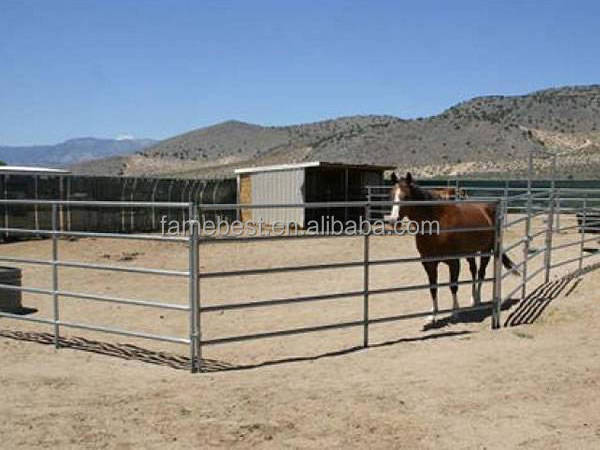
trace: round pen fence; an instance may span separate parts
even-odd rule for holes
[[[370,330],[374,325],[424,317],[431,314],[429,289],[473,285],[472,279],[459,279],[454,283],[428,283],[423,272],[423,282],[380,287],[373,284],[373,271],[378,268],[486,256],[493,257],[493,267],[482,281],[491,287],[479,305],[439,309],[438,315],[447,315],[481,310],[489,312],[492,328],[500,328],[502,309],[526,298],[533,290],[549,280],[554,270],[570,264],[581,272],[584,259],[597,255],[596,238],[599,189],[535,188],[530,181],[517,190],[496,191],[490,196],[487,189],[468,188],[467,198],[403,202],[389,201],[389,187],[372,187],[367,201],[284,204],[260,204],[208,203],[187,201],[200,195],[193,183],[181,192],[178,202],[104,201],[69,201],[13,199],[0,201],[5,208],[48,211],[50,221],[39,222],[39,228],[3,227],[1,232],[40,235],[51,239],[51,258],[45,259],[0,255],[0,262],[25,267],[45,266],[51,268],[51,286],[44,288],[28,286],[28,276],[23,277],[23,286],[0,284],[0,289],[47,296],[53,304],[49,318],[0,311],[1,318],[34,322],[52,326],[55,346],[60,347],[62,329],[77,329],[185,345],[189,352],[189,368],[194,372],[202,369],[206,348],[219,345],[342,329],[361,329],[361,346],[368,347],[371,341]],[[364,226],[375,222],[397,205],[426,206],[494,202],[496,215],[492,227],[439,229],[440,233],[473,233],[486,230],[494,232],[494,247],[489,253],[451,254],[429,258],[399,254],[394,257],[379,258],[373,252],[373,243],[384,238],[388,247],[413,236],[398,236],[384,225]],[[315,260],[308,264],[287,263],[269,267],[237,267],[227,270],[211,270],[200,264],[207,258],[206,246],[224,246],[232,242],[243,246],[279,240],[282,251],[293,241],[305,239],[333,239],[350,238],[353,247],[360,248],[361,258],[326,262]],[[322,228],[293,227],[276,234],[272,223],[261,236],[234,232],[214,234],[208,219],[218,219],[218,214],[233,218],[241,208],[246,210],[287,208],[311,211],[322,209],[351,208],[360,211],[363,227],[350,233],[333,234]],[[204,331],[214,317],[227,311],[258,310],[304,304],[319,304],[320,308],[346,298],[360,303],[360,318],[296,327],[275,327],[257,332],[207,335]],[[234,280],[245,277],[285,276],[295,273],[326,273],[338,270],[351,270],[359,279],[353,288],[315,294],[307,292],[298,295],[262,298],[216,300],[203,291],[203,285],[211,280]],[[60,255],[59,244],[66,238],[83,238],[82,246],[106,239],[122,239],[178,245],[179,251],[186,251],[185,268],[164,269],[66,259]],[[64,288],[59,269],[76,268],[83,270],[143,274],[151,277],[158,293],[163,279],[176,278],[186,282],[186,298],[175,303],[159,298],[137,298]],[[158,320],[152,333],[127,327],[117,328],[94,322],[94,317],[81,317],[76,320],[63,320],[61,310],[68,299],[160,310],[177,314],[186,331],[183,335],[165,334]],[[160,214],[191,224],[183,233],[172,235],[159,232],[123,232],[119,226],[112,231],[84,231],[60,227],[66,210],[99,211],[103,209],[112,210],[142,211],[150,217]],[[401,314],[373,315],[372,309],[380,296],[401,294],[412,291],[422,302],[422,310]],[[516,270],[504,270],[501,261],[504,254],[510,255]],[[168,196],[168,186],[157,186],[155,197]],[[566,249],[576,249],[576,258],[572,250],[565,257]],[[225,250],[214,254],[227,255]]]

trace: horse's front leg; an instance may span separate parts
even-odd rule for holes
[[[432,262],[424,262],[422,263],[427,273],[430,285],[430,291],[432,302],[432,310],[431,315],[428,320],[432,324],[436,322],[438,310],[437,289],[437,276],[439,261]]]
[[[475,257],[469,257],[467,258],[469,265],[469,267],[472,278],[472,306],[475,306],[479,304],[481,300],[480,297],[480,290],[479,288],[476,259]]]
[[[453,302],[453,306],[452,317],[455,318],[458,316],[459,303],[457,298],[458,286],[458,281],[460,270],[460,261],[457,257],[456,259],[448,260],[447,263],[449,267],[450,277],[450,288],[452,295]]]
[[[485,280],[486,270],[491,257],[488,256],[481,256],[480,261],[480,263],[478,271],[478,286],[477,284],[478,296],[480,302],[481,300],[481,291],[484,278]]]

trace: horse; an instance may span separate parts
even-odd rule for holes
[[[428,191],[434,195],[437,199],[444,200],[451,200],[464,199],[468,198],[468,197],[464,189],[460,189],[452,187],[445,188],[436,188],[428,189]],[[477,271],[477,269],[475,257],[466,257],[472,271]],[[476,295],[473,296],[476,297]]]
[[[459,189],[452,187],[446,188],[438,188],[428,189],[433,195],[439,199],[444,200],[466,199],[467,197],[466,193],[463,189]]]
[[[448,265],[450,273],[450,287],[453,302],[452,315],[456,317],[459,306],[457,297],[460,260],[452,255],[485,253],[490,255],[494,248],[496,205],[487,203],[455,203],[457,204],[406,205],[394,204],[392,208],[391,219],[396,220],[406,217],[417,223],[437,222],[440,230],[459,228],[483,228],[479,230],[466,232],[456,231],[441,232],[436,234],[416,233],[416,246],[421,257],[430,259],[443,258],[439,260],[422,262],[429,280],[432,303],[431,323],[435,323],[438,311],[437,290],[438,264],[442,262]],[[409,171],[405,177],[399,178],[393,172],[392,177],[393,186],[390,191],[390,196],[394,202],[411,201],[428,201],[439,200],[440,193],[434,193],[418,186]],[[475,256],[467,257],[472,278],[472,306],[481,304],[481,289],[490,257],[481,254],[478,268]],[[502,263],[506,268],[517,274],[514,264],[507,255],[502,254]],[[443,260],[444,256],[451,257]]]

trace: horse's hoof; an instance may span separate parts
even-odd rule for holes
[[[437,326],[437,319],[435,315],[432,315],[427,317],[424,323],[423,322],[422,330],[425,331],[436,328]]]

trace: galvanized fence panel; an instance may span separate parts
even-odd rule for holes
[[[30,321],[52,325],[54,329],[54,346],[59,347],[61,328],[72,328],[172,343],[189,345],[191,370],[197,372],[199,365],[198,327],[195,317],[199,311],[198,298],[198,228],[187,236],[136,235],[132,234],[66,231],[60,230],[59,222],[61,208],[98,210],[104,208],[129,211],[133,208],[163,208],[186,209],[191,212],[191,217],[196,217],[194,203],[165,203],[96,201],[20,200],[0,200],[0,204],[10,207],[18,206],[30,210],[42,207],[51,209],[51,228],[43,230],[5,227],[0,228],[1,232],[39,233],[52,239],[51,260],[41,260],[0,256],[0,261],[33,265],[46,265],[52,268],[52,288],[46,289],[0,284],[0,289],[47,295],[53,299],[53,317],[29,317],[7,312],[0,312],[0,317],[16,320]],[[59,253],[58,238],[62,236],[74,236],[119,239],[136,239],[188,243],[189,259],[188,270],[182,271],[98,264],[61,260]],[[150,274],[159,276],[187,278],[189,282],[188,294],[189,302],[187,306],[156,300],[144,300],[68,291],[60,288],[59,267],[72,267],[84,269]],[[62,297],[79,299],[89,301],[115,303],[140,307],[187,312],[190,320],[188,337],[166,335],[91,324],[86,322],[61,320],[60,301]]]
[[[446,255],[426,258],[420,257],[398,258],[379,260],[371,259],[369,251],[369,240],[371,233],[370,229],[365,232],[359,232],[356,237],[363,240],[363,260],[328,264],[301,265],[258,269],[212,272],[201,272],[199,276],[200,280],[207,278],[221,278],[246,275],[260,275],[285,272],[314,271],[363,266],[363,289],[359,290],[282,298],[263,299],[230,303],[214,304],[200,307],[201,313],[209,313],[267,307],[289,304],[330,301],[354,297],[363,299],[363,317],[359,320],[289,329],[271,330],[253,334],[226,336],[200,340],[200,345],[213,345],[300,334],[355,327],[363,327],[363,346],[369,346],[369,326],[373,324],[425,317],[431,314],[430,310],[420,312],[370,319],[369,314],[369,302],[373,296],[391,293],[427,290],[433,287],[438,288],[472,284],[473,280],[460,280],[454,283],[438,283],[434,285],[427,283],[376,289],[371,287],[369,270],[371,266],[379,265],[451,260],[477,256],[482,256],[480,252],[472,254]],[[373,200],[366,202],[318,202],[291,204],[227,204],[199,205],[200,211],[281,208],[362,208],[367,215],[369,209],[375,206],[385,207],[389,210],[391,206],[398,203],[425,206],[435,203],[441,205],[458,203],[458,200],[412,201],[398,202]],[[242,237],[224,237],[218,238],[200,237],[200,246],[205,242],[221,243],[233,241],[256,241],[268,239],[280,239],[325,237],[327,233],[303,233],[298,231],[292,236]],[[491,309],[494,316],[494,326],[499,323],[500,290],[494,288],[495,295],[491,300],[474,306],[461,308],[455,311],[451,309],[440,310],[437,314]],[[456,228],[440,230],[442,232],[455,232],[494,231],[497,246],[501,242],[500,227],[483,227]],[[481,282],[498,284],[500,280],[495,277],[484,278]],[[464,203],[481,203],[481,200],[460,200]],[[498,205],[497,210],[501,211],[500,202],[496,202]],[[492,256],[492,252],[483,256]]]
[[[156,214],[162,213],[170,218],[191,219],[202,225],[202,217],[236,217],[236,210],[258,208],[361,208],[367,218],[375,207],[390,210],[394,202],[371,196],[367,202],[328,202],[316,203],[244,205],[233,203],[217,203],[216,188],[212,188],[212,203],[198,204],[192,201],[157,202],[162,197],[181,199],[206,198],[209,185],[192,182],[178,190],[173,189],[173,183],[157,183],[143,191],[151,193],[154,201],[112,201],[0,200],[4,208],[22,208],[26,210],[50,210],[50,227],[23,228],[8,222],[0,231],[38,234],[52,238],[52,259],[46,260],[0,257],[0,261],[48,265],[52,267],[52,289],[0,285],[1,289],[13,289],[52,296],[54,317],[42,318],[21,316],[0,312],[0,317],[53,324],[56,346],[63,327],[95,331],[189,345],[192,372],[201,369],[202,350],[204,346],[362,326],[362,346],[369,346],[369,329],[371,325],[428,316],[431,310],[374,318],[369,316],[369,307],[375,296],[394,292],[425,291],[431,288],[473,284],[473,280],[460,280],[456,283],[420,284],[379,288],[372,287],[370,269],[375,266],[455,259],[477,256],[494,256],[493,276],[482,281],[493,284],[493,298],[473,307],[460,308],[458,312],[491,308],[493,329],[500,326],[502,304],[520,292],[521,299],[525,299],[528,285],[536,276],[544,274],[546,280],[552,269],[576,262],[581,269],[583,259],[594,254],[584,255],[584,244],[595,239],[585,235],[597,227],[590,227],[589,214],[597,209],[590,205],[587,195],[597,191],[586,190],[586,197],[563,196],[557,201],[556,190],[527,187],[525,192],[499,198],[485,197],[486,201],[497,203],[494,227],[483,227],[448,229],[440,232],[469,232],[485,230],[494,230],[494,249],[489,253],[442,255],[434,258],[410,257],[373,259],[370,250],[371,229],[357,233],[356,239],[362,239],[363,255],[362,260],[331,263],[320,263],[268,268],[250,268],[222,271],[201,271],[199,261],[202,256],[202,246],[204,242],[255,241],[263,239],[322,238],[327,234],[297,231],[294,236],[242,237],[228,236],[216,238],[207,237],[200,227],[191,227],[188,236],[169,236],[135,233],[123,226],[123,212],[130,220],[132,210],[146,210],[145,223],[156,222]],[[342,292],[209,304],[202,302],[200,283],[201,279],[307,271],[321,271],[362,266],[362,289]],[[212,337],[208,339],[202,337],[202,323],[211,313],[252,308],[267,308],[278,305],[333,301],[353,297],[362,299],[362,318],[351,321],[287,329],[271,330],[248,334]],[[138,268],[60,260],[58,249],[59,236],[71,236],[187,242],[189,255],[188,269],[184,271]],[[184,306],[153,299],[134,299],[74,292],[61,289],[57,270],[61,267],[153,274],[159,276],[188,278],[189,304]],[[186,337],[172,336],[92,325],[85,322],[63,321],[60,316],[60,297],[188,312],[189,318],[189,332]],[[120,212],[107,232],[76,230],[91,226],[74,223],[72,214],[69,230],[61,229],[61,211],[86,210],[98,210],[104,208]],[[502,269],[502,255],[509,252],[523,256],[514,262],[521,273],[520,283],[508,293],[503,288],[503,281],[509,272]],[[482,197],[456,200],[397,202],[414,205],[482,203]],[[581,253],[577,257],[560,260],[552,258],[552,252],[578,245]],[[581,232],[573,242],[553,244],[552,236],[556,233],[573,230]],[[515,227],[524,227],[526,232],[514,242],[505,243],[505,233]],[[557,211],[578,219],[577,225],[556,226]],[[524,202],[524,217],[510,217],[511,202]],[[531,221],[546,217],[547,227],[534,232]],[[532,260],[543,253],[545,262],[538,268],[532,268]],[[542,248],[532,248],[535,238],[543,238],[545,243]],[[452,308],[438,311],[441,315],[452,313]],[[45,219],[38,224],[47,224]]]

